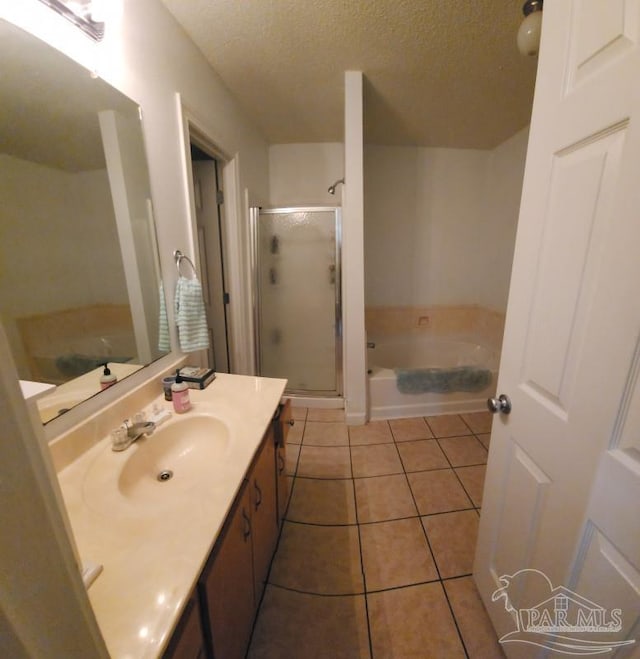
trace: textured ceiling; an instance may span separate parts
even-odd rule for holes
[[[537,59],[521,57],[516,46],[516,33],[522,18],[522,0],[245,0],[161,0],[187,32],[270,143],[343,141],[344,70],[362,70],[365,76],[365,139],[368,143],[476,148],[492,148],[529,123]]]

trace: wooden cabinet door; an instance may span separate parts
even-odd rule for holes
[[[293,423],[291,408],[291,401],[288,400],[280,406],[275,422],[276,444],[277,448],[276,453],[276,479],[278,510],[278,523],[281,524],[285,514],[288,502],[288,479],[286,471],[286,445],[288,432]]]
[[[294,423],[292,416],[291,401],[289,398],[285,403],[280,404],[277,412],[275,428],[276,435],[275,439],[278,446],[286,446],[287,436],[290,428]]]
[[[214,659],[243,659],[247,650],[255,612],[255,603],[252,558],[251,487],[245,483],[226,524],[221,538],[203,575],[201,586],[206,593],[207,615]]]
[[[279,528],[277,506],[276,483],[275,442],[273,430],[271,426],[267,432],[251,473],[249,486],[252,502],[253,545],[253,559],[256,601],[256,607],[259,602],[266,582],[269,568],[276,545]]]
[[[286,445],[276,447],[276,483],[277,491],[278,513],[278,524],[281,525],[287,508],[288,500],[288,488],[289,482],[286,470]]]
[[[204,637],[202,629],[200,611],[197,594],[194,593],[187,604],[183,614],[170,641],[167,649],[163,655],[163,659],[204,659],[205,655]]]

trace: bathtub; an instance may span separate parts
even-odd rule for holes
[[[369,416],[371,420],[461,413],[485,410],[487,398],[495,395],[499,359],[499,351],[471,337],[455,338],[426,336],[414,334],[377,339],[369,337],[370,345],[376,345],[367,349],[369,377]],[[401,393],[398,388],[397,376],[394,369],[424,369],[428,368],[445,369],[467,366],[490,370],[491,382],[479,391],[458,391],[446,393]]]

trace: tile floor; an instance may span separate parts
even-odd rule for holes
[[[357,659],[452,658],[488,659],[504,657],[470,575],[478,525],[491,419],[489,413],[480,413],[371,422],[365,426],[347,428],[342,411],[294,408],[295,425],[290,430],[287,449],[290,501],[248,654],[249,659]]]

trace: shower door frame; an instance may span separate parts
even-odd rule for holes
[[[342,318],[342,209],[338,206],[304,206],[296,207],[290,206],[273,208],[251,207],[250,212],[251,256],[251,277],[253,284],[252,304],[254,329],[254,352],[256,372],[260,376],[262,371],[261,356],[260,314],[261,290],[260,279],[259,242],[258,235],[260,214],[272,214],[318,212],[330,212],[334,213],[335,239],[335,299],[334,308],[335,330],[335,390],[316,390],[286,389],[286,394],[324,398],[330,398],[341,397],[343,393],[343,341]]]

